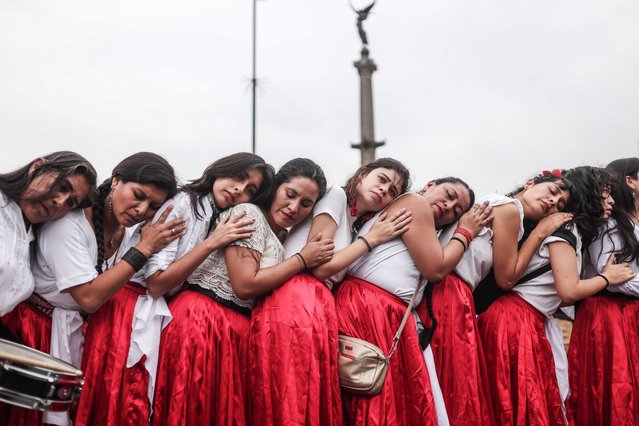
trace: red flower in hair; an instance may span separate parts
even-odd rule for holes
[[[542,171],[541,174],[543,176],[555,176],[555,177],[563,179],[564,177],[561,169],[555,169],[551,171],[547,170]]]

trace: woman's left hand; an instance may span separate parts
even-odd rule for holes
[[[470,232],[473,237],[479,233],[484,226],[488,226],[492,220],[492,206],[490,206],[488,201],[485,201],[481,204],[476,204],[458,220],[458,227],[463,228]]]
[[[321,231],[305,245],[300,252],[304,259],[308,268],[312,269],[331,260],[333,256],[335,247],[332,239],[322,237]]]

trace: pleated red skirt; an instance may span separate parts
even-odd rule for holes
[[[128,357],[134,312],[138,296],[145,294],[145,290],[136,283],[128,283],[96,312],[91,316],[86,331],[82,362],[82,369],[85,375],[85,382],[78,405],[75,426],[86,425],[94,426],[101,425],[144,425],[148,423],[149,416],[148,385],[148,375],[144,365],[145,357],[131,368],[126,368],[126,362]]]
[[[374,396],[342,395],[346,423],[352,425],[436,425],[435,407],[427,369],[418,340],[415,324],[410,317],[403,332],[395,353],[391,359],[388,372],[381,393]],[[366,281],[350,277],[341,284],[336,297],[339,333],[365,340],[378,346],[387,354],[394,336],[403,318],[407,304],[386,291]]]
[[[639,300],[631,300],[620,297],[594,296],[584,300],[579,306],[573,328],[569,351],[569,369],[571,389],[570,404],[577,424],[616,425],[639,425]]]
[[[565,425],[560,393],[557,381],[552,350],[546,335],[544,325],[544,316],[514,292],[510,292],[497,299],[478,319],[478,327],[484,350],[495,420],[498,425]]]
[[[451,273],[442,282],[434,286],[432,294],[432,302],[433,312],[438,321],[438,325],[432,337],[431,345],[438,377],[450,422],[453,425],[479,425],[486,426],[495,424],[493,416],[488,379],[482,344],[479,335],[472,293],[468,285],[457,274]],[[416,310],[425,325],[430,323],[425,297]]]
[[[259,301],[251,316],[251,333],[249,343],[249,392],[251,403],[251,418],[261,425],[339,425],[343,424],[339,379],[337,368],[337,349],[338,331],[334,297],[327,287],[311,275],[300,274],[292,278]]]
[[[22,344],[46,353],[50,353],[51,331],[52,324],[50,319],[32,308],[26,302],[22,302],[11,311],[0,318],[3,325],[16,337],[20,339]],[[42,424],[42,412],[22,408],[0,402],[0,425],[15,426],[25,426],[38,425]]]
[[[200,293],[185,289],[175,297],[169,305],[173,318],[162,334],[153,413],[152,425],[247,425],[246,416],[247,362],[250,319],[230,308]]]

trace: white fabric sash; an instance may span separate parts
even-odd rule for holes
[[[561,327],[553,317],[546,317],[544,324],[546,335],[552,350],[555,366],[557,380],[561,398],[562,408],[565,420],[567,421],[565,403],[570,395],[569,379],[568,374],[568,361],[563,342],[563,335]]]
[[[435,367],[434,358],[430,344],[429,344],[423,352],[423,356],[425,361],[429,377],[432,392],[434,400],[438,426],[450,426],[448,415],[446,409],[444,400]],[[420,322],[419,317],[414,309],[412,312],[416,323]]]
[[[138,296],[135,308],[133,319],[130,346],[126,367],[130,368],[139,362],[144,354],[146,356],[145,367],[149,375],[148,390],[148,399],[152,403],[157,372],[157,368],[159,357],[159,347],[161,331],[168,325],[172,318],[164,297],[154,298],[147,294]]]
[[[52,314],[52,324],[50,354],[55,357],[70,364],[79,369],[81,365],[82,353],[84,338],[82,327],[83,323],[83,319],[78,311],[69,310],[59,307],[55,307]],[[45,412],[43,415],[43,422],[62,426],[66,426],[72,424],[67,412]]]

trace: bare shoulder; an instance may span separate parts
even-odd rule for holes
[[[386,210],[390,213],[397,211],[403,208],[412,211],[420,211],[425,208],[430,210],[431,208],[427,201],[421,196],[417,194],[412,193],[408,193],[401,196],[396,199],[388,206]]]
[[[494,206],[492,211],[493,217],[498,219],[519,218],[519,210],[515,204],[509,203],[511,204],[506,204]]]

